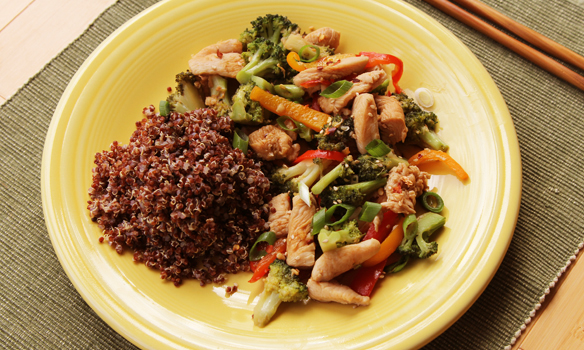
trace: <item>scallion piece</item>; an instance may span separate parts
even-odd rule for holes
[[[249,136],[239,129],[235,129],[233,141],[233,147],[239,149],[245,154],[247,153],[248,146],[249,142]]]
[[[250,261],[256,261],[260,259],[267,254],[265,249],[260,250],[258,247],[260,243],[265,242],[269,245],[273,245],[277,239],[276,235],[273,231],[269,231],[264,233],[259,236],[249,252],[249,257]]]
[[[348,220],[351,215],[353,214],[356,209],[356,207],[348,204],[341,203],[332,206],[327,210],[325,216],[327,226],[328,225],[334,226],[337,225],[341,224]],[[341,207],[340,208],[345,208],[346,211],[342,218],[335,222],[330,222],[337,208]]]
[[[372,202],[366,201],[362,207],[360,215],[359,220],[367,222],[372,222],[373,220],[377,215],[381,209],[381,204]]]
[[[311,204],[310,190],[307,185],[303,182],[299,182],[298,188],[299,190],[299,195],[302,200],[310,207],[312,203]]]
[[[418,222],[416,217],[415,214],[408,214],[410,215],[406,216],[403,222],[403,227],[404,237],[409,238],[414,236],[417,234],[418,226]]]
[[[170,113],[170,107],[169,102],[165,100],[161,100],[159,106],[159,112],[161,116],[168,116]]]
[[[353,83],[345,80],[341,80],[335,82],[328,86],[325,90],[320,93],[320,97],[321,96],[328,98],[338,98],[342,96],[349,91],[350,88],[352,87]]]
[[[320,56],[320,49],[318,46],[312,45],[303,45],[298,52],[300,59],[301,62],[308,63],[316,61]],[[315,50],[314,56],[308,59],[304,58],[305,56],[304,51],[311,48]]]
[[[325,215],[326,211],[326,208],[323,208],[314,214],[312,221],[312,234],[313,236],[318,234],[325,227],[326,223],[326,219]]]
[[[278,118],[277,119],[276,121],[282,130],[286,131],[297,132],[299,128],[298,127],[295,121],[291,118],[287,116],[282,116]],[[287,124],[284,123],[288,120],[291,120],[297,127],[292,129],[285,125]]]
[[[444,208],[444,204],[443,200],[437,193],[429,191],[428,191],[423,194],[422,199],[422,205],[428,210],[432,212],[437,213],[441,212]]]
[[[391,152],[391,148],[381,140],[379,139],[373,139],[365,148],[370,155],[374,157],[381,157]]]

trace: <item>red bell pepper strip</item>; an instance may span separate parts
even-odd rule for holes
[[[294,160],[293,164],[296,164],[302,161],[307,159],[320,158],[332,160],[340,162],[344,161],[345,155],[341,152],[336,151],[318,150],[309,150]]]
[[[382,273],[386,263],[387,259],[375,265],[370,267],[362,267],[358,269],[358,272],[355,277],[350,286],[354,291],[363,296],[370,296],[371,293],[377,281]]]
[[[275,242],[273,251],[262,257],[262,259],[256,262],[251,262],[250,267],[254,273],[252,277],[249,281],[251,283],[255,282],[262,278],[269,271],[269,267],[276,259],[279,252],[283,254],[286,250],[286,240],[281,238]]]
[[[381,243],[385,240],[391,231],[397,220],[398,214],[390,210],[389,210],[384,213],[383,218],[379,225],[379,231],[375,230],[375,225],[370,225],[368,231],[363,239],[364,240],[372,239],[373,238],[377,240]]]
[[[369,296],[371,293],[377,281],[381,275],[385,266],[387,259],[386,259],[375,265],[368,267],[363,266],[359,268],[355,278],[352,282],[350,286],[354,291],[363,296]],[[371,225],[366,235],[363,240],[372,239],[376,239],[381,242],[385,240],[391,231],[398,217],[398,214],[391,211],[385,212],[382,220],[379,226],[379,230],[375,230],[375,225]]]
[[[325,79],[319,79],[315,80],[311,80],[304,82],[300,83],[301,86],[305,88],[315,87],[316,86],[323,85],[327,86],[332,84],[334,81],[335,80]]]
[[[361,52],[356,56],[361,56],[361,55],[369,57],[369,61],[365,67],[366,69],[377,65],[384,64],[394,64],[395,67],[392,73],[392,83],[395,89],[396,93],[401,93],[402,91],[398,84],[398,83],[402,76],[403,72],[403,61],[397,57],[392,55],[373,52]]]

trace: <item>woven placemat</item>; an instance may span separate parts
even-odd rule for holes
[[[515,124],[520,144],[524,176],[522,204],[515,234],[508,252],[497,274],[478,300],[462,318],[425,348],[430,349],[502,349],[509,345],[515,335],[584,238],[583,190],[584,178],[581,163],[584,151],[584,127],[583,122],[584,93],[545,72],[484,36],[434,9],[421,0],[405,0],[446,26],[474,52],[492,76],[506,100]],[[55,58],[0,108],[0,275],[0,348],[19,349],[44,348],[51,349],[136,349],[133,345],[119,335],[97,316],[75,290],[59,264],[47,234],[41,206],[40,183],[40,167],[44,140],[52,114],[68,82],[87,56],[112,32],[131,17],[153,4],[157,0],[122,0],[107,9],[84,34]],[[483,0],[509,16],[584,55],[584,9],[580,0],[514,1]]]

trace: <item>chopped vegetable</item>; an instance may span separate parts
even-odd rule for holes
[[[303,182],[299,182],[298,185],[299,195],[300,197],[307,205],[309,208],[312,204],[312,199],[311,201],[310,191],[307,185]]]
[[[379,139],[373,139],[365,148],[370,155],[374,157],[382,157],[391,152],[392,151],[390,147],[381,140]]]
[[[247,153],[249,141],[249,136],[239,129],[235,129],[233,141],[233,147],[239,149],[245,154]]]
[[[298,52],[299,58],[300,56],[300,61],[306,63],[310,63],[316,61],[320,56],[320,47],[319,47],[315,45],[303,45]],[[304,54],[306,51],[309,52],[309,55]],[[303,57],[310,56],[310,58],[309,59]],[[313,53],[310,49],[314,49]]]
[[[312,224],[312,234],[313,236],[319,234],[319,233],[326,225],[326,208],[323,207],[322,209],[315,213],[313,217]]]
[[[304,160],[317,158],[326,159],[342,162],[346,156],[342,153],[337,151],[315,150],[309,150],[294,160],[293,164],[296,164]]]
[[[161,116],[168,116],[170,112],[170,105],[168,101],[164,100],[161,100],[159,106],[159,112]]]
[[[359,221],[372,222],[382,208],[381,204],[367,201],[362,207],[361,212],[359,217]]]
[[[281,238],[276,241],[273,247],[273,251],[269,253],[263,257],[255,264],[250,264],[254,273],[252,277],[248,282],[251,283],[255,282],[262,278],[269,270],[270,264],[276,260],[278,254],[283,254],[286,250],[286,239]]]
[[[428,162],[435,161],[441,161],[451,169],[452,169],[459,180],[463,181],[469,178],[469,177],[465,170],[447,153],[441,151],[435,150],[425,149],[413,155],[409,160],[410,165],[420,165]]]
[[[300,58],[297,52],[291,51],[287,56],[287,62],[291,68],[297,71],[302,71],[306,69],[300,62],[299,64]]]
[[[267,243],[270,247],[274,244],[277,238],[273,231],[269,231],[262,234],[258,238],[252,247],[249,254],[250,261],[255,261],[259,260],[264,256],[268,254],[265,248],[260,250],[261,243]]]
[[[392,73],[392,83],[395,89],[396,93],[400,94],[403,90],[399,87],[398,83],[402,76],[403,72],[403,61],[397,57],[388,54],[384,54],[372,52],[361,52],[357,55],[359,56],[363,55],[369,57],[369,61],[365,68],[373,67],[377,65],[384,64],[394,64],[395,67]]]
[[[385,267],[386,261],[384,260],[376,265],[367,267],[363,266],[359,268],[358,272],[355,277],[350,286],[354,291],[363,296],[370,296],[375,286],[377,281],[383,272]]]
[[[438,213],[442,211],[444,207],[444,203],[442,198],[437,193],[429,191],[428,191],[423,194],[422,199],[422,204],[424,208],[432,212],[437,213]]]
[[[289,101],[282,97],[271,94],[256,86],[251,92],[250,97],[251,99],[260,103],[262,107],[280,116],[286,115],[297,121],[302,123],[313,130],[319,132],[326,123],[330,117],[328,114],[314,110],[306,106]]]
[[[419,88],[414,92],[414,96],[419,105],[425,108],[431,108],[434,103],[434,99],[433,95],[429,89],[425,88],[421,87],[423,88]]]
[[[328,98],[338,98],[342,96],[349,91],[349,90],[353,85],[353,83],[346,80],[340,80],[333,83],[320,93],[320,97],[321,96]]]
[[[379,252],[375,255],[363,263],[362,266],[367,267],[371,267],[376,265],[387,260],[388,257],[395,252],[401,243],[403,239],[404,235],[403,225],[404,219],[401,219],[385,240],[381,244]],[[415,221],[415,215],[414,218]]]
[[[343,223],[348,220],[351,215],[355,212],[356,208],[357,207],[350,205],[341,203],[332,206],[328,209],[327,210],[325,216],[326,221],[326,225],[328,225],[335,226]],[[346,211],[342,218],[335,222],[330,222],[334,215],[334,214],[339,207],[345,209]]]

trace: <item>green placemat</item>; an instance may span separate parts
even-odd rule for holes
[[[583,122],[584,93],[545,72],[489,39],[418,0],[406,0],[446,26],[474,52],[495,80],[507,103],[514,121],[520,143],[524,176],[523,199],[516,231],[508,252],[498,272],[483,294],[464,316],[443,334],[427,345],[426,349],[502,349],[508,346],[525,321],[529,319],[537,305],[584,238],[583,189],[584,179],[582,161],[584,150],[584,127]],[[0,262],[0,348],[19,349],[43,348],[52,349],[135,349],[132,345],[101,320],[77,293],[62,269],[55,255],[46,230],[41,206],[40,183],[40,168],[44,139],[53,112],[68,82],[86,57],[112,32],[126,21],[157,1],[121,0],[105,11],[86,32],[53,60],[0,108]],[[484,0],[505,14],[565,45],[580,54],[584,54],[584,9],[581,0],[513,1]]]

